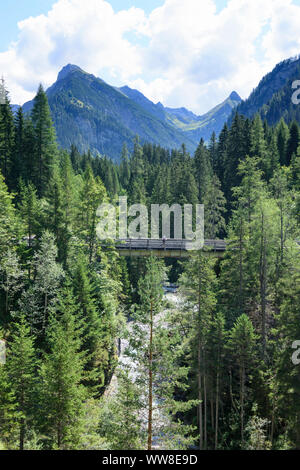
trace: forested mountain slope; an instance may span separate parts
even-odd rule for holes
[[[159,119],[129,98],[123,93],[107,84],[102,80],[86,73],[77,66],[69,65],[62,69],[58,76],[58,80],[46,91],[57,135],[58,141],[63,148],[70,148],[70,144],[75,144],[80,151],[92,150],[116,159],[119,157],[124,143],[132,150],[135,135],[139,135],[142,142],[149,141],[169,148],[178,147],[184,142],[189,150],[193,150],[196,142],[184,135],[182,131]],[[32,102],[24,104],[24,112],[29,111],[32,107]]]
[[[139,104],[150,113],[177,128],[182,130],[188,137],[198,144],[201,138],[208,142],[213,132],[218,135],[227,119],[231,114],[232,110],[242,101],[239,95],[234,91],[221,103],[216,106],[203,115],[198,116],[184,107],[176,108],[164,107],[162,103],[154,104],[138,91],[125,86],[119,89],[124,93],[138,104]]]
[[[212,132],[219,132],[234,106],[239,103],[240,99],[237,94],[233,94],[221,104],[203,116],[197,116],[184,108],[178,109],[164,108],[161,103],[154,104],[141,93],[128,87],[117,88],[109,85],[102,80],[91,75],[74,65],[69,64],[60,71],[57,81],[46,91],[59,144],[64,148],[70,148],[72,143],[81,151],[91,150],[115,159],[119,158],[124,143],[132,151],[135,135],[139,136],[142,143],[149,142],[171,149],[180,147],[184,143],[188,151],[194,151],[201,137],[208,141]],[[29,112],[33,105],[32,101],[23,105],[24,112]]]
[[[300,123],[300,109],[298,105],[293,104],[291,99],[294,91],[292,88],[293,81],[300,79],[300,57],[285,60],[278,64],[271,72],[264,76],[256,88],[250,94],[249,98],[239,104],[236,111],[246,117],[252,117],[258,112],[262,119],[266,119],[269,125],[275,125],[282,117],[288,123],[295,119]],[[232,120],[233,114],[230,120]]]

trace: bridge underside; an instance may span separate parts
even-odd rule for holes
[[[169,239],[164,241],[160,239],[127,239],[125,240],[118,240],[115,246],[121,256],[134,257],[148,257],[150,256],[176,258],[186,258],[195,252],[192,248],[194,243],[188,240]],[[205,240],[204,247],[207,248],[202,251],[208,256],[222,257],[226,247],[226,242],[222,240]]]
[[[187,258],[192,255],[196,251],[188,251],[166,250],[155,250],[151,249],[149,250],[118,250],[120,255],[126,257],[148,257],[152,256],[164,258]],[[202,252],[207,256],[212,256],[222,258],[223,256],[223,252],[215,252],[210,250]]]

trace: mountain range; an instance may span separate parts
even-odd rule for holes
[[[139,136],[141,143],[150,142],[170,149],[179,147],[184,143],[188,151],[193,152],[197,146],[201,137],[208,140],[214,130],[217,135],[234,108],[242,100],[236,92],[232,92],[225,101],[202,116],[198,116],[185,108],[168,108],[159,103],[155,104],[138,91],[125,86],[118,88],[109,85],[101,79],[87,73],[77,66],[69,64],[60,71],[56,82],[46,91],[59,144],[64,148],[68,148],[74,143],[81,152],[89,150],[105,154],[114,159],[119,159],[124,142],[131,151],[135,135]],[[24,104],[23,109],[25,113],[30,112],[33,106],[33,100]]]
[[[170,149],[179,147],[184,143],[188,151],[194,152],[201,138],[208,142],[213,132],[218,135],[225,123],[230,123],[236,111],[248,118],[252,117],[257,113],[271,125],[276,124],[282,117],[288,122],[295,119],[300,123],[300,107],[291,102],[292,82],[300,78],[300,58],[296,57],[281,62],[263,78],[245,101],[234,91],[221,103],[200,117],[186,108],[174,108],[166,107],[160,102],[154,103],[138,91],[127,86],[117,88],[71,64],[65,66],[59,73],[56,82],[46,91],[59,144],[64,148],[69,148],[71,144],[75,144],[81,153],[89,149],[94,153],[104,154],[116,160],[120,158],[123,144],[132,149],[135,136],[139,136],[141,143],[149,142]],[[24,112],[30,112],[33,106],[33,100],[24,104]]]

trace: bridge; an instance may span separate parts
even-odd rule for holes
[[[160,239],[121,239],[116,241],[115,247],[121,256],[125,256],[144,257],[153,255],[157,257],[184,258],[189,257],[193,252],[193,241],[184,239],[168,239],[164,240]],[[205,240],[204,247],[208,250],[204,250],[204,254],[211,255],[218,257],[222,257],[226,247],[226,242],[223,240]]]

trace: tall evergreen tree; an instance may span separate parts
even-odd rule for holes
[[[35,150],[36,154],[34,156],[38,170],[36,175],[36,179],[34,182],[38,192],[39,196],[43,196],[45,193],[53,171],[53,166],[57,152],[56,139],[55,132],[52,121],[49,107],[47,97],[43,89],[42,85],[40,85],[36,96],[34,99],[34,105],[32,111],[32,120],[35,132],[36,146]]]
[[[216,277],[213,268],[213,261],[200,252],[190,258],[180,279],[180,282],[185,300],[190,322],[190,330],[189,339],[191,352],[193,360],[193,377],[196,383],[198,406],[197,419],[198,423],[199,443],[199,450],[207,449],[208,443],[207,435],[208,419],[208,340],[212,320],[213,322],[216,304]]]
[[[19,413],[18,417],[19,439],[19,449],[23,451],[26,438],[26,432],[29,426],[34,426],[33,418],[37,410],[34,405],[36,398],[36,369],[37,365],[36,354],[34,347],[34,339],[30,334],[30,328],[27,323],[24,316],[21,316],[15,324],[10,344],[7,365],[10,381],[16,402],[16,409]]]
[[[238,374],[238,390],[239,402],[240,424],[241,445],[244,446],[245,418],[245,411],[247,392],[247,384],[249,384],[251,371],[255,365],[255,347],[256,339],[253,326],[250,319],[244,314],[237,319],[230,333],[230,337],[228,343],[228,347],[232,355],[233,361],[232,367]]]
[[[81,351],[82,331],[82,325],[80,321],[71,288],[67,285],[60,293],[55,315],[52,316],[47,335],[49,347],[49,352],[45,354],[40,373],[41,385],[40,393],[41,397],[42,411],[41,430],[45,432],[48,438],[46,444],[46,448],[63,449],[77,448],[80,444],[83,428],[84,399],[86,398],[86,392],[82,383],[84,379],[84,371],[85,357]]]
[[[207,193],[209,184],[210,184],[212,175],[212,169],[208,150],[205,146],[203,139],[202,138],[196,150],[194,158],[196,170],[196,178],[198,185],[198,199],[202,204]]]
[[[0,171],[3,175],[7,184],[10,185],[11,181],[12,160],[13,156],[14,146],[14,121],[8,93],[9,92],[5,91],[6,94],[5,103],[0,105]]]

